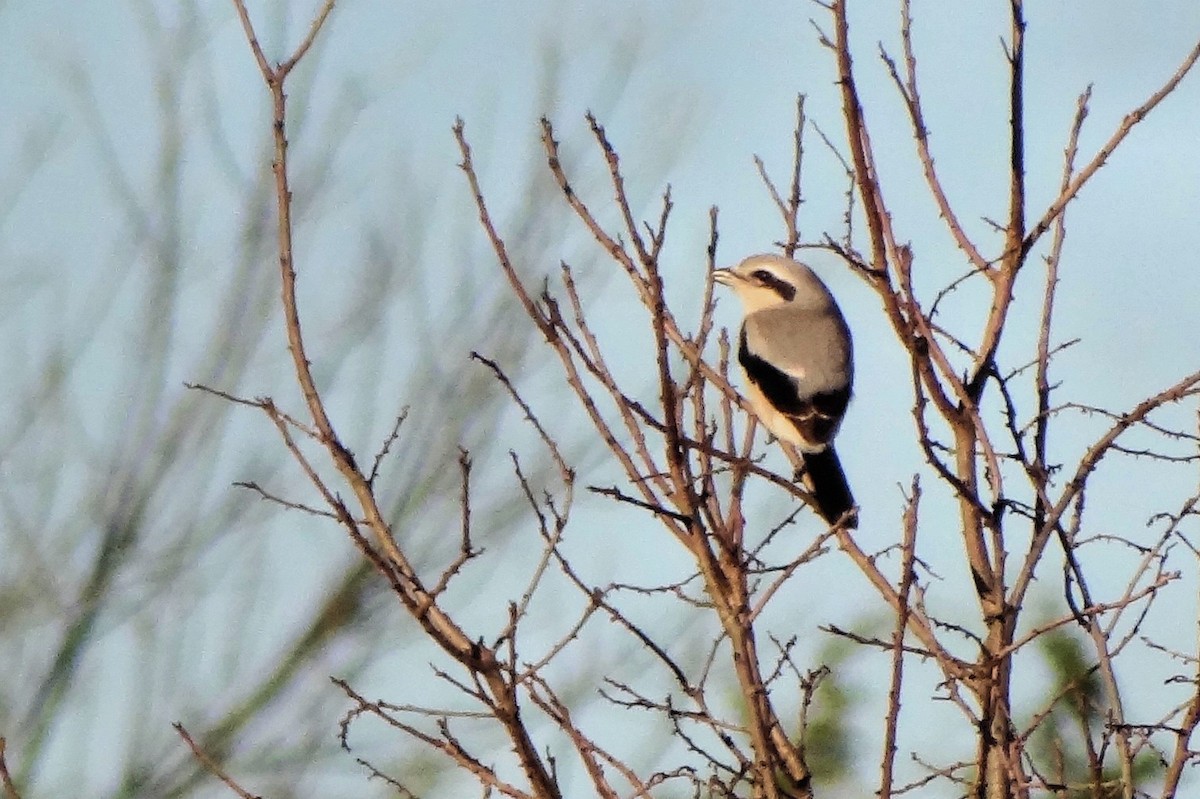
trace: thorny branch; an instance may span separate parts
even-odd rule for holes
[[[547,799],[562,796],[565,757],[598,796],[652,796],[660,784],[682,781],[697,795],[777,799],[818,795],[805,736],[820,667],[806,673],[803,629],[762,638],[773,607],[807,588],[832,539],[892,615],[891,636],[821,627],[836,636],[886,655],[889,667],[878,795],[897,796],[937,781],[953,783],[976,799],[1020,799],[1068,783],[1063,767],[1035,746],[1078,690],[1063,690],[1020,731],[1012,691],[1013,675],[1036,644],[1079,623],[1095,657],[1084,676],[1099,679],[1103,723],[1081,722],[1090,783],[1131,799],[1135,794],[1135,757],[1149,749],[1164,763],[1164,797],[1173,796],[1197,754],[1188,744],[1200,720],[1200,671],[1178,678],[1192,693],[1153,725],[1131,723],[1120,690],[1120,656],[1139,635],[1155,602],[1179,577],[1165,565],[1195,514],[1194,501],[1149,546],[1107,532],[1139,553],[1128,581],[1115,597],[1095,589],[1086,548],[1111,542],[1084,534],[1087,488],[1104,460],[1132,451],[1181,467],[1196,461],[1127,443],[1130,430],[1195,443],[1153,416],[1200,393],[1199,371],[1120,413],[1108,412],[1112,424],[1072,465],[1054,463],[1051,432],[1071,403],[1053,404],[1054,322],[1066,233],[1066,208],[1132,130],[1179,85],[1200,57],[1198,44],[1167,82],[1125,118],[1106,144],[1078,171],[1075,166],[1090,93],[1081,94],[1068,140],[1059,197],[1027,228],[1024,8],[1021,0],[1010,0],[1005,56],[1008,163],[1000,251],[989,256],[936,169],[920,76],[910,0],[900,0],[899,57],[880,47],[884,67],[904,106],[925,191],[963,258],[928,297],[926,272],[936,269],[896,226],[881,176],[852,48],[847,0],[818,3],[831,14],[833,35],[820,34],[838,69],[845,146],[808,121],[803,95],[797,101],[790,182],[782,191],[754,161],[785,228],[780,246],[789,257],[802,249],[804,132],[815,129],[850,180],[843,233],[820,236],[874,292],[911,369],[914,431],[925,459],[954,502],[976,619],[957,600],[951,614],[932,596],[939,581],[918,550],[928,484],[914,479],[893,537],[881,512],[871,532],[825,527],[804,549],[780,534],[810,497],[763,457],[758,427],[729,378],[730,343],[716,328],[711,282],[705,279],[698,319],[690,329],[668,302],[667,229],[676,207],[669,187],[650,221],[639,220],[626,193],[626,169],[605,128],[592,113],[585,118],[611,192],[605,213],[577,191],[548,118],[540,128],[547,169],[566,206],[627,282],[644,318],[625,332],[646,342],[642,376],[655,387],[649,394],[615,370],[608,344],[592,325],[573,265],[561,263],[556,284],[530,289],[485,199],[461,119],[453,126],[463,174],[501,276],[552,355],[572,399],[617,469],[611,485],[590,491],[645,519],[650,530],[688,555],[691,574],[666,586],[593,585],[567,545],[576,474],[556,436],[499,362],[473,352],[513,400],[552,463],[561,488],[543,491],[513,451],[512,476],[539,541],[520,594],[507,602],[507,618],[485,635],[470,634],[451,610],[452,580],[483,554],[472,535],[481,515],[472,503],[473,460],[461,451],[459,553],[427,582],[380,510],[374,491],[382,460],[402,443],[402,413],[366,472],[339,436],[314,377],[298,308],[288,160],[286,80],[316,41],[335,4],[325,0],[293,54],[275,66],[266,58],[243,0],[232,1],[271,100],[279,271],[287,343],[306,412],[292,415],[267,398],[251,400],[203,389],[265,413],[325,507],[288,500],[246,481],[264,499],[338,523],[391,588],[403,609],[461,674],[434,665],[433,675],[471,704],[466,710],[368,700],[343,681],[334,680],[352,704],[340,728],[346,749],[354,720],[370,715],[448,759],[490,794]],[[659,714],[690,761],[646,776],[584,729],[566,691],[551,679],[555,665],[594,625],[594,618],[607,618],[672,686],[664,697],[608,675],[600,695],[623,710]],[[935,668],[939,696],[960,712],[978,747],[970,763],[948,750],[939,765],[912,754],[923,776],[904,775],[902,707],[912,700],[910,674]],[[1016,323],[1014,286],[1043,235],[1050,231],[1034,358],[1003,364],[1001,343]],[[690,660],[622,604],[631,595],[686,607],[716,630],[702,657]],[[1025,602],[1055,540],[1063,547],[1069,612],[1032,622]],[[556,613],[562,634],[531,655],[528,631],[543,585],[555,571],[581,603],[576,613]],[[991,299],[972,332],[954,329],[939,305],[962,285],[982,276]],[[476,723],[502,733],[517,765],[500,763],[467,732]],[[774,526],[759,518],[758,491],[770,491],[792,505]],[[241,796],[244,792],[178,727],[196,756]],[[705,256],[707,271],[717,265],[717,212],[713,208]],[[733,684],[741,701],[733,719],[712,696]],[[788,728],[782,709],[794,695],[803,697],[799,729]],[[554,751],[537,736],[546,724],[558,732],[563,751]],[[877,531],[898,545],[873,553],[865,545]],[[360,760],[405,796],[403,782]],[[0,744],[0,765],[8,798],[15,797]],[[760,655],[760,640],[774,642],[778,656]],[[992,424],[991,401],[1003,407],[1000,425]],[[1021,418],[1030,395],[1037,409]]]
[[[722,517],[716,497],[699,493],[690,439],[684,435],[686,407],[704,408],[702,400],[687,400],[670,369],[671,347],[704,378],[717,378],[727,400],[731,391],[723,375],[708,366],[690,337],[683,334],[665,303],[655,244],[646,245],[629,209],[618,159],[600,123],[589,116],[589,124],[605,159],[632,252],[605,231],[563,172],[550,122],[542,121],[549,166],[570,205],[631,280],[650,317],[650,332],[656,353],[661,420],[646,428],[647,411],[620,389],[585,319],[569,268],[563,267],[563,283],[574,314],[574,327],[558,311],[558,301],[546,290],[538,304],[525,288],[484,202],[461,122],[455,128],[463,158],[462,164],[484,226],[503,274],[561,363],[568,384],[640,498],[615,489],[609,492],[616,499],[652,510],[674,537],[693,554],[726,638],[734,653],[733,665],[743,695],[750,700],[751,720],[746,726],[755,753],[753,786],[766,797],[810,796],[809,771],[797,747],[788,739],[769,700],[753,634],[751,589],[742,554],[730,545],[741,533],[708,526]],[[623,421],[627,440],[617,437],[581,376],[581,367],[603,387]],[[695,374],[682,384],[693,397],[709,385]],[[661,241],[670,203],[668,194],[657,228],[651,228],[653,241]],[[711,440],[704,417],[695,420],[696,438]],[[748,453],[717,455],[726,461],[749,465]],[[661,435],[661,445],[653,447],[647,433]],[[710,443],[705,454],[715,454]]]
[[[1076,553],[1088,479],[1108,453],[1122,451],[1121,436],[1160,408],[1197,395],[1200,373],[1192,374],[1125,413],[1115,414],[1113,427],[1085,452],[1060,489],[1055,489],[1048,445],[1052,411],[1050,402],[1053,311],[1065,238],[1065,208],[1133,127],[1178,86],[1200,55],[1198,44],[1166,83],[1130,114],[1098,154],[1079,172],[1074,167],[1090,91],[1081,95],[1066,149],[1064,175],[1059,197],[1032,228],[1026,229],[1025,19],[1022,0],[1009,0],[1010,30],[1005,42],[1009,156],[1006,221],[997,227],[1005,239],[1000,254],[988,258],[966,229],[935,168],[919,82],[911,3],[900,0],[902,67],[881,47],[883,62],[907,109],[918,161],[938,214],[966,259],[967,279],[982,274],[989,279],[992,301],[976,344],[932,324],[914,290],[912,250],[899,242],[883,192],[851,52],[846,1],[836,0],[826,6],[833,18],[834,35],[821,37],[837,58],[850,158],[867,228],[869,263],[858,257],[849,236],[841,246],[829,235],[826,244],[845,257],[879,294],[887,316],[913,361],[914,417],[926,459],[957,494],[966,554],[987,634],[978,662],[961,666],[974,675],[965,681],[984,713],[973,795],[981,798],[1027,796],[1031,784],[1023,769],[1030,756],[1023,741],[1012,735],[1010,681],[1016,652],[1049,630],[1014,639],[1018,616],[1051,537],[1061,539],[1074,583],[1084,591],[1084,602],[1071,615],[1088,630],[1103,678],[1122,796],[1134,795],[1133,752],[1127,730],[1113,659],[1124,645],[1113,638],[1116,619],[1140,597],[1152,600],[1167,582],[1162,577],[1109,603],[1097,602],[1086,592],[1087,578]],[[1002,337],[1010,326],[1014,283],[1035,243],[1053,224],[1055,232],[1048,254],[1033,387],[1038,407],[1030,426],[1018,423],[1017,381],[1023,368],[1004,374],[996,362]],[[1006,407],[1007,430],[1015,452],[1001,453],[980,410],[987,385],[994,383]],[[1006,588],[1006,558],[1016,530],[1004,511],[1024,509],[1032,523],[1031,538],[1011,588]],[[1031,503],[1016,502],[1014,485],[1004,482],[1002,460],[1018,464],[1034,497]],[[972,360],[966,379],[953,369],[939,342],[949,340]],[[953,444],[942,445],[931,436],[930,408],[951,432]],[[894,589],[880,581],[872,581],[895,608]],[[941,664],[944,651],[937,642],[923,642]],[[956,280],[936,295],[932,309],[961,282]],[[1024,438],[1026,426],[1034,427],[1034,445],[1027,448]],[[979,470],[982,461],[988,494],[983,494]],[[1063,516],[1072,508],[1075,515],[1067,525]]]

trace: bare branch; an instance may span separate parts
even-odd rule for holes
[[[378,476],[382,463],[399,437],[399,430],[407,418],[409,408],[405,407],[396,418],[394,425],[375,456],[370,473],[367,477],[368,483],[373,486]]]
[[[803,134],[806,122],[804,106],[805,96],[801,93],[797,98],[797,119],[793,135],[793,154],[790,189],[786,201],[767,173],[765,164],[759,156],[754,156],[754,163],[761,178],[780,214],[786,230],[785,239],[779,243],[787,257],[793,257],[800,245],[800,235],[798,217],[802,199]]]
[[[0,737],[0,783],[3,786],[5,799],[22,799],[11,777],[8,766],[6,756],[6,747],[7,743],[5,737]]]
[[[1085,488],[1088,478],[1108,451],[1112,448],[1120,436],[1155,410],[1167,404],[1176,402],[1186,397],[1200,394],[1200,370],[1183,378],[1176,383],[1142,402],[1120,418],[1103,436],[1090,446],[1067,485],[1060,499],[1048,513],[1045,524],[1051,526],[1057,523],[1070,504]]]
[[[192,737],[183,725],[175,721],[172,726],[188,746],[197,760],[201,762],[206,769],[228,787],[236,794],[243,799],[264,799],[260,796],[251,793],[243,788],[231,777],[213,760],[207,755],[203,749]]]
[[[331,511],[313,507],[305,504],[284,499],[267,491],[255,482],[251,481],[237,481],[232,485],[257,493],[263,500],[271,502],[289,510],[297,510],[312,515],[336,520],[340,517]]]
[[[912,42],[912,17],[910,0],[901,0],[901,37],[905,66],[905,76],[902,80],[893,60],[880,50],[883,58],[907,108],[919,158],[927,185],[939,211],[957,245],[967,257],[972,266],[972,273],[988,274],[989,264],[966,233],[945,193],[944,187],[937,173],[929,142],[929,133],[924,117],[917,77],[917,61]],[[930,313],[931,317],[936,307],[936,300]]]
[[[885,721],[884,742],[879,794],[880,799],[888,799],[892,796],[894,777],[894,762],[897,749],[897,730],[901,708],[901,696],[905,650],[904,644],[910,613],[910,595],[917,578],[914,567],[917,525],[921,492],[918,479],[914,476],[903,522],[901,574],[898,596],[899,603],[892,642],[893,646],[888,705]]]
[[[1028,252],[1050,227],[1071,201],[1095,174],[1107,161],[1136,125],[1142,121],[1168,96],[1172,93],[1190,72],[1200,57],[1200,42],[1199,40],[1168,80],[1142,104],[1127,114],[1108,140],[1060,193],[1025,236],[1021,246]]]

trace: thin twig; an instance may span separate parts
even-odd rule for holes
[[[1146,118],[1166,97],[1170,95],[1195,66],[1200,56],[1200,42],[1199,40],[1166,82],[1143,103],[1126,115],[1108,140],[1099,149],[1088,164],[1083,167],[1050,205],[1039,220],[1032,226],[1022,242],[1023,249],[1030,250],[1033,246],[1050,227],[1071,201],[1104,164],[1137,124]]]
[[[6,749],[7,743],[5,737],[0,737],[0,782],[4,786],[5,799],[22,799],[11,777],[8,767],[6,757]]]
[[[174,722],[172,726],[188,746],[196,758],[204,767],[208,771],[243,799],[263,799],[258,795],[250,792],[243,788],[216,763],[192,737],[181,722]]]
[[[905,650],[904,643],[911,611],[910,595],[916,582],[915,559],[917,526],[921,493],[919,479],[914,476],[903,520],[903,535],[901,543],[901,573],[898,594],[899,603],[892,639],[893,644],[888,704],[885,720],[885,731],[882,766],[878,796],[882,799],[889,799],[893,794],[895,756],[897,751],[897,731],[900,717]]]
[[[269,492],[253,481],[237,481],[232,485],[257,493],[263,500],[271,502],[287,509],[300,511],[308,514],[338,520],[339,516],[331,511],[313,507],[305,504],[288,500]]]

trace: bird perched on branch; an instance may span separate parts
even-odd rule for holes
[[[852,344],[849,329],[830,291],[808,266],[778,254],[752,255],[733,268],[715,270],[714,280],[733,289],[743,303],[745,315],[739,338],[738,359],[748,381],[747,396],[756,416],[777,439],[797,447],[803,455],[804,466],[796,479],[805,481],[820,516],[832,525],[854,508],[854,500],[832,443],[851,397],[853,377]],[[853,512],[843,522],[851,527],[857,523]]]

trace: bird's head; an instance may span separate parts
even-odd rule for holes
[[[809,267],[784,256],[772,254],[761,254],[748,257],[736,266],[728,269],[719,269],[712,272],[714,280],[733,289],[743,303],[746,314],[765,309],[787,305],[809,308],[823,308],[834,304],[832,296],[824,284]]]

